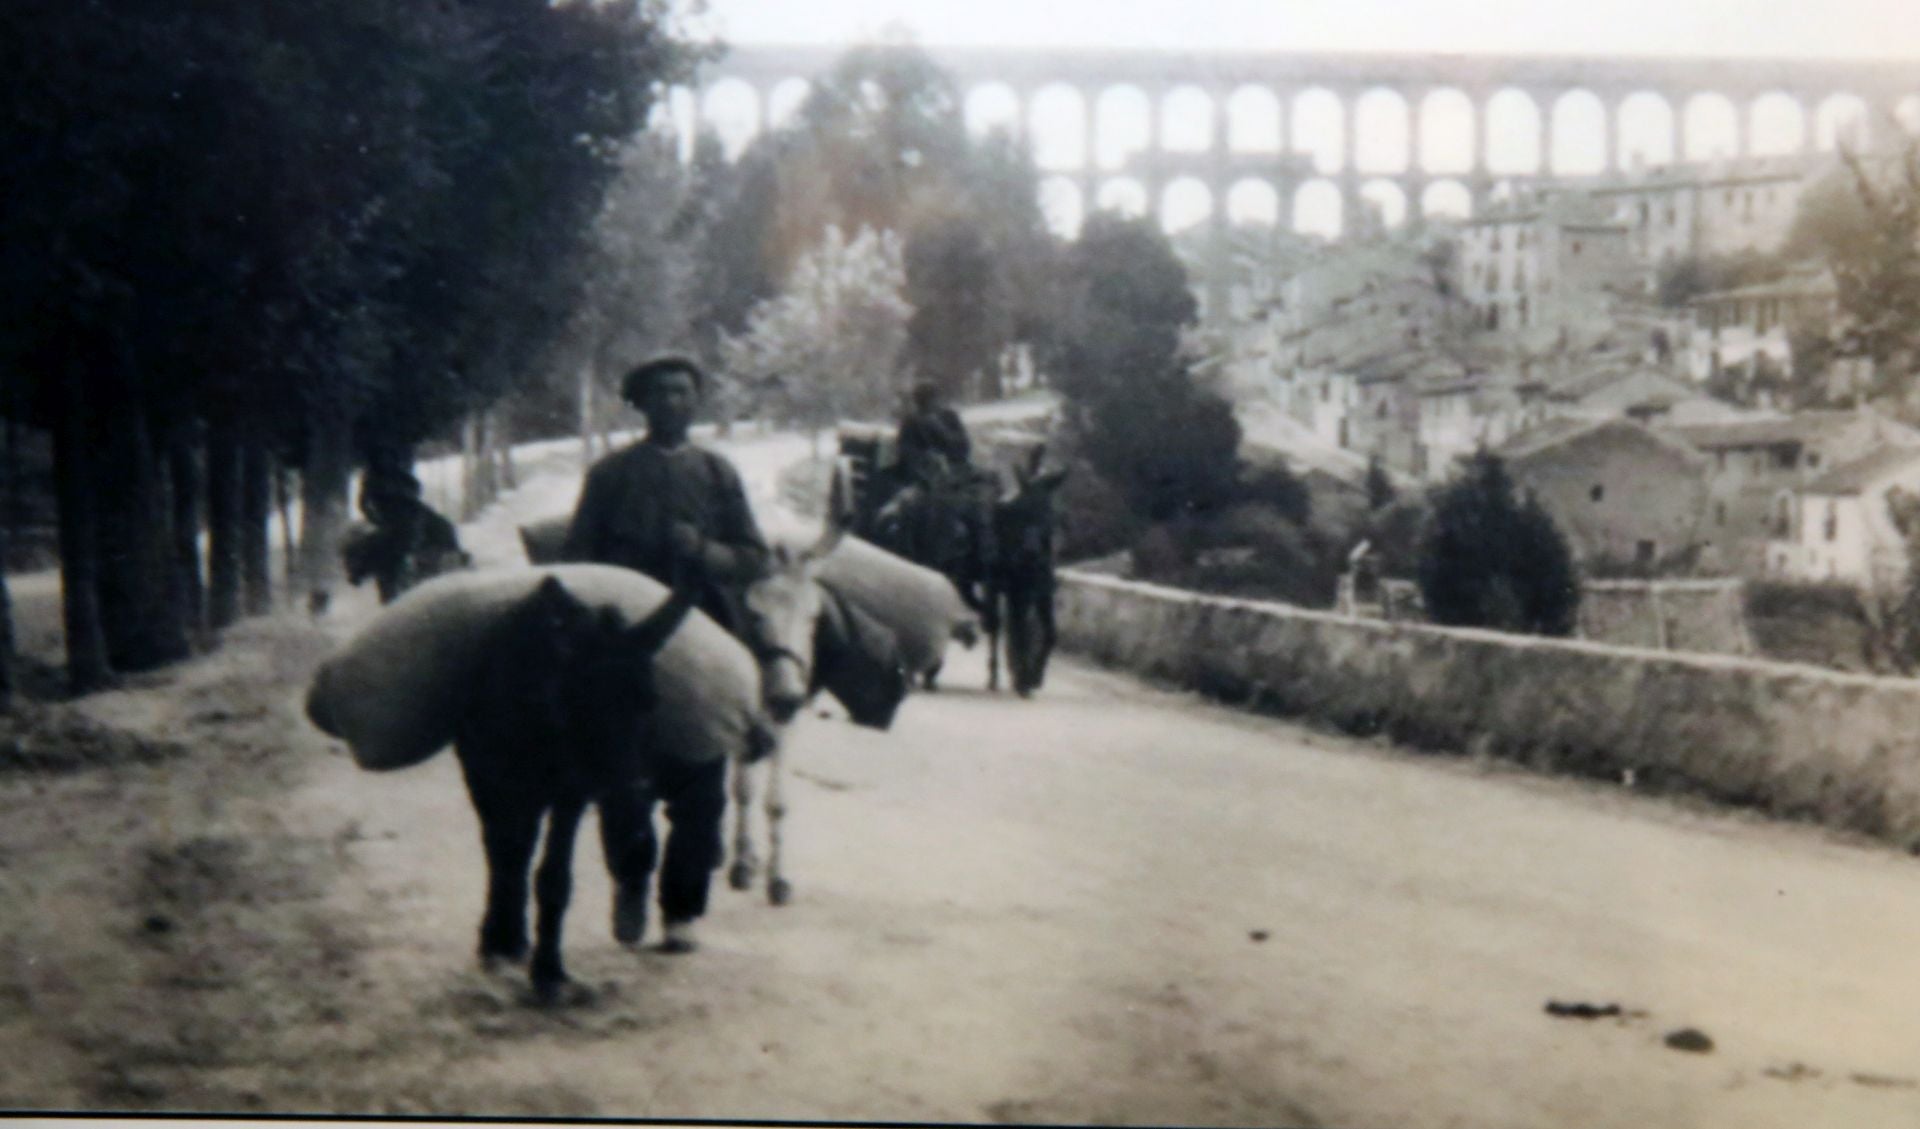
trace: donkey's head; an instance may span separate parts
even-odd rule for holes
[[[1040,469],[1046,453],[1045,444],[1037,445],[1026,462],[1015,467],[1016,488],[1013,494],[996,505],[994,512],[995,541],[1004,566],[1016,568],[1050,566],[1053,558],[1053,539],[1056,522],[1055,498],[1068,473],[1064,468],[1043,473]]]
[[[841,525],[830,521],[820,540],[797,552],[783,545],[775,546],[768,574],[750,586],[745,593],[746,637],[760,663],[764,704],[775,721],[783,724],[791,720],[805,703],[813,684],[817,629],[826,607],[826,595],[816,579],[819,564],[838,544],[845,531]]]
[[[577,729],[608,713],[608,703],[618,703],[620,716],[630,719],[651,711],[657,699],[652,664],[694,605],[691,593],[676,590],[662,605],[637,624],[629,625],[615,608],[595,608],[574,596],[557,577],[548,576],[503,619],[493,654],[494,671],[481,690],[495,702],[509,696],[532,708],[549,728]]]

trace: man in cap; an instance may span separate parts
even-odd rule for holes
[[[682,356],[664,356],[635,367],[623,380],[622,397],[647,416],[647,437],[598,461],[590,470],[567,535],[561,559],[632,567],[673,587],[694,589],[698,607],[738,636],[745,624],[741,600],[745,587],[765,573],[770,552],[756,524],[737,470],[723,455],[689,442],[689,431],[708,379],[698,364]],[[669,953],[695,949],[693,922],[705,913],[712,871],[721,864],[726,761],[694,765],[663,756],[647,787],[601,803],[601,827],[608,863],[615,873],[650,874],[657,851],[650,821],[653,802],[664,801],[670,826],[661,872],[660,901]],[[614,932],[623,943],[637,944],[645,928],[645,882],[637,890],[621,887],[615,898]]]

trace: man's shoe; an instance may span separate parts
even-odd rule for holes
[[[669,921],[665,927],[665,938],[662,945],[662,952],[679,954],[695,952],[699,946],[692,921]]]
[[[616,942],[628,947],[637,947],[645,932],[647,916],[647,902],[645,886],[636,891],[616,886],[613,902],[612,930]]]

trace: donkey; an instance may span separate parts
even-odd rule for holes
[[[771,573],[748,589],[745,600],[748,636],[761,658],[765,700],[771,714],[784,723],[824,688],[841,702],[854,724],[885,731],[911,688],[911,679],[893,633],[883,624],[816,581],[815,569],[845,534],[843,519],[834,517],[821,541],[797,553],[776,545]],[[765,809],[768,831],[767,896],[771,905],[785,905],[792,888],[782,869],[782,823],[785,817],[783,751],[777,745],[767,758]],[[737,810],[733,860],[728,881],[735,890],[750,889],[760,864],[751,837],[754,765],[736,760],[730,789]],[[809,637],[813,646],[805,651],[764,641]]]
[[[916,482],[903,487],[874,514],[868,536],[874,544],[912,562],[928,567],[946,576],[967,607],[978,615],[989,636],[997,634],[996,606],[992,598],[993,572],[996,554],[990,494],[998,489],[997,476],[966,469],[939,491]],[[923,673],[924,688],[935,689],[939,666]]]
[[[989,628],[989,690],[998,690],[1000,665],[999,631],[1004,628],[1008,663],[1015,691],[1024,699],[1043,685],[1046,666],[1056,640],[1054,613],[1055,583],[1055,497],[1067,474],[1066,469],[1040,473],[1046,449],[1043,443],[1035,448],[1025,465],[1015,466],[1016,488],[1013,494],[995,505],[992,515],[995,556],[988,598],[994,614],[983,617]]]
[[[549,577],[501,619],[487,638],[470,708],[456,730],[455,749],[480,826],[489,872],[487,907],[478,934],[482,964],[516,963],[527,955],[526,907],[528,869],[545,821],[545,846],[534,882],[539,922],[529,971],[533,989],[540,1003],[561,1002],[572,985],[561,958],[562,925],[572,891],[572,856],[581,816],[588,802],[619,803],[622,782],[647,773],[647,757],[670,755],[647,746],[646,719],[657,703],[652,662],[693,608],[693,594],[677,590],[641,623],[628,627],[612,609],[594,610],[568,592],[557,578]],[[765,753],[765,745],[742,751],[744,757]]]
[[[775,721],[785,725],[823,689],[844,705],[856,725],[885,730],[912,686],[892,631],[815,580],[818,563],[834,550],[847,530],[844,495],[837,480],[831,517],[819,542],[797,552],[776,545],[770,574],[749,587],[745,594],[743,634],[761,667],[763,703]],[[752,764],[736,760],[730,790],[736,806],[737,832],[729,883],[738,890],[750,889],[760,865],[751,838]],[[781,823],[784,818],[783,764],[777,742],[770,752],[764,811],[769,827],[768,898],[776,906],[788,901],[792,890],[781,869]],[[533,563],[553,563],[564,537],[565,519],[554,519],[520,528],[524,547]],[[635,895],[628,890],[621,899],[630,902]]]

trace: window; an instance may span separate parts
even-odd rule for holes
[[[1605,489],[1603,484],[1594,484],[1589,491],[1590,500],[1595,503],[1599,503],[1604,499]]]
[[[1715,522],[1717,526],[1725,526],[1727,517],[1726,505],[1724,501],[1715,501]]]
[[[1720,450],[1716,452],[1716,467],[1717,471],[1724,472],[1727,468],[1727,454],[1725,450]]]
[[[1636,564],[1642,567],[1651,567],[1657,559],[1657,542],[1650,540],[1638,540],[1636,544],[1635,553]]]
[[[1795,463],[1794,452],[1791,447],[1781,447],[1774,451],[1773,465],[1776,469],[1789,470],[1793,468]]]
[[[1806,458],[1806,464],[1809,469],[1817,469],[1821,464],[1821,455],[1817,452],[1808,452]]]
[[[1580,254],[1582,249],[1582,244],[1580,240],[1574,240],[1571,244],[1571,254],[1576,256]]]

